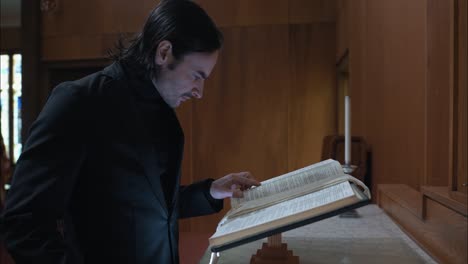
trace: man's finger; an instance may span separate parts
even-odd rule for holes
[[[253,179],[240,176],[234,176],[232,179],[233,183],[236,184],[245,185],[249,187],[252,186],[259,186],[262,184],[256,180]]]
[[[243,198],[244,196],[242,191],[238,189],[237,189],[233,191],[232,196],[234,198]]]
[[[242,172],[234,174],[236,175],[247,178],[253,178],[250,172]]]

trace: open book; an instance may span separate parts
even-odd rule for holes
[[[217,252],[278,233],[299,227],[343,212],[350,209],[359,207],[369,203],[371,198],[369,190],[360,180],[345,174],[339,162],[330,159],[309,166],[262,182],[261,186],[250,189],[244,192],[244,198],[231,198],[231,209],[220,222],[215,233],[209,240],[211,251]]]

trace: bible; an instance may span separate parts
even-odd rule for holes
[[[339,162],[329,159],[270,179],[262,182],[260,186],[244,191],[244,198],[231,198],[231,208],[218,224],[216,231],[209,239],[210,248],[212,252],[218,252],[246,243],[263,238],[321,220],[370,203],[371,195],[368,188],[360,180],[345,174]]]

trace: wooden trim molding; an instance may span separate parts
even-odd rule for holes
[[[468,242],[467,233],[467,222],[466,205],[462,205],[450,198],[448,192],[447,186],[441,187],[423,187],[422,193],[403,184],[379,184],[377,189],[378,197],[378,204],[402,229],[407,234],[438,262],[443,263],[466,263]]]
[[[466,217],[468,216],[468,212],[466,202],[462,203],[452,198],[448,190],[447,186],[422,186],[421,191],[423,199],[423,213],[422,218],[425,218],[424,208],[425,203],[424,199],[431,199],[438,202],[451,209],[457,212]]]
[[[467,138],[467,84],[467,77],[466,75],[468,62],[467,39],[467,21],[468,11],[467,2],[462,0],[453,0],[450,10],[451,23],[450,28],[450,109],[449,124],[450,122],[449,147],[449,196],[453,199],[466,204],[467,196]]]
[[[22,70],[22,100],[23,104],[28,106],[22,108],[22,133],[21,131],[23,142],[27,137],[27,133],[29,128],[41,110],[41,106],[37,100],[39,92],[37,87],[40,82],[40,55],[41,20],[40,7],[40,1],[21,0],[21,23],[22,27],[21,34]]]

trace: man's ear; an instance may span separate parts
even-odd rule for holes
[[[168,65],[172,62],[173,58],[172,53],[172,45],[170,41],[164,40],[159,43],[159,44],[157,48],[155,56],[155,60],[156,64],[160,66],[164,65]]]

